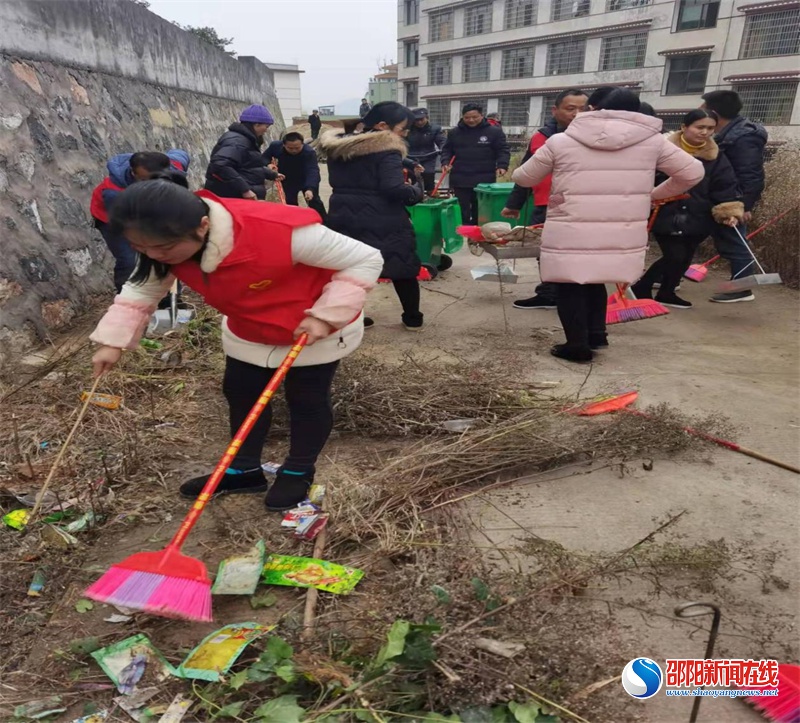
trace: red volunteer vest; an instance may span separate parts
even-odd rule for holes
[[[195,195],[218,202],[232,215],[234,226],[234,248],[213,272],[204,273],[196,261],[187,261],[171,267],[172,273],[181,281],[202,295],[205,302],[227,316],[228,327],[237,337],[256,343],[271,345],[288,345],[293,343],[293,332],[306,315],[305,311],[313,306],[333,276],[334,271],[292,263],[291,240],[293,230],[320,222],[320,216],[311,209],[240,199],[219,198],[209,191],[201,190]]]
[[[122,191],[125,189],[114,184],[109,177],[105,177],[101,183],[96,186],[92,193],[90,205],[90,212],[93,217],[108,224],[109,216],[102,197],[102,192],[107,189]]]
[[[534,187],[533,191],[534,197],[534,204],[537,206],[548,206],[552,182],[552,175],[548,175],[544,180]],[[537,131],[532,137],[530,143],[530,152],[533,154],[546,143],[547,137]]]

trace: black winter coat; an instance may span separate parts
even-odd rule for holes
[[[321,133],[317,148],[327,159],[329,180],[333,190],[327,224],[333,230],[361,241],[379,250],[383,254],[384,264],[382,277],[392,279],[410,279],[418,277],[420,260],[416,252],[416,239],[406,206],[417,204],[424,197],[420,186],[406,184],[403,169],[403,158],[406,152],[406,143],[402,138],[388,131],[371,132],[354,135],[340,135],[333,131]]]
[[[766,129],[760,124],[749,120],[741,116],[737,116],[714,137],[720,150],[727,158],[733,168],[741,189],[745,210],[750,211],[758,201],[764,189],[765,182],[764,167],[764,150],[768,137]]]
[[[689,191],[690,198],[662,206],[657,216],[652,230],[656,236],[693,236],[704,237],[710,234],[718,223],[731,216],[741,217],[744,211],[737,179],[731,164],[721,152],[713,140],[709,139],[706,146],[693,156],[703,163],[705,174],[702,180]],[[680,131],[669,136],[670,141],[680,147]],[[656,177],[656,186],[667,179],[666,175],[658,173]]]
[[[409,157],[416,161],[424,167],[425,172],[435,172],[437,159],[444,145],[446,137],[441,126],[428,123],[421,128],[412,124],[407,140],[409,151]]]
[[[322,125],[322,121],[320,116],[312,114],[308,118],[308,122],[312,131],[318,131]]]
[[[278,162],[277,166],[281,174],[285,176],[283,183],[287,189],[303,191],[318,191],[321,181],[320,171],[316,152],[311,146],[304,144],[302,151],[296,156],[291,156],[286,151],[282,141],[272,141],[263,155],[263,159],[266,164],[271,164],[274,158]],[[285,159],[284,164],[280,162]]]
[[[213,149],[207,170],[205,188],[220,197],[241,198],[248,190],[252,190],[262,201],[266,195],[265,181],[276,179],[278,174],[267,168],[259,146],[259,141],[251,129],[240,123],[234,123],[219,139]]]
[[[472,188],[481,183],[493,183],[497,181],[496,173],[498,169],[508,169],[510,158],[510,148],[503,130],[485,120],[473,129],[460,121],[456,127],[450,130],[442,151],[442,165],[449,165],[451,158],[456,157],[450,177],[450,188]]]

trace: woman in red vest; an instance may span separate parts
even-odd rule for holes
[[[383,265],[380,251],[322,226],[318,214],[311,209],[217,197],[208,191],[192,192],[163,178],[136,183],[117,197],[111,212],[111,224],[127,238],[140,257],[137,269],[90,337],[102,346],[93,357],[95,374],[104,374],[118,362],[124,349],[135,349],[154,309],[175,278],[204,296],[205,302],[222,312],[222,341],[227,360],[222,388],[229,405],[231,431],[236,431],[297,336],[307,332],[310,341],[286,376],[285,393],[290,415],[290,450],[264,500],[268,510],[288,510],[303,500],[314,477],[316,461],[334,424],[329,392],[339,360],[353,352],[361,343],[364,325],[362,311],[367,292],[376,282]],[[221,483],[216,494],[257,493],[268,490],[261,466],[261,453],[270,425],[272,411],[269,406],[253,429]],[[179,488],[184,497],[195,498],[207,480],[206,476],[189,480]]]

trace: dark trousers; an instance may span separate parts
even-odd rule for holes
[[[657,282],[661,284],[660,296],[665,296],[673,293],[692,261],[695,252],[706,236],[671,236],[655,235],[656,240],[662,252],[662,257],[653,263],[636,285],[651,296],[653,285]]]
[[[557,311],[565,333],[567,345],[576,348],[589,348],[589,336],[604,335],[606,330],[606,317],[607,293],[604,284],[593,284],[557,283]]]
[[[312,200],[307,202],[308,207],[316,211],[320,216],[324,225],[327,220],[327,212],[323,203],[319,197],[318,189],[311,189],[314,194]],[[290,205],[298,206],[298,195],[303,193],[302,189],[285,186],[285,192],[287,204]]]
[[[122,287],[132,274],[136,266],[138,257],[136,252],[132,249],[128,241],[123,237],[112,233],[108,224],[94,218],[94,223],[115,260],[114,271],[114,285],[118,294]]]
[[[320,130],[319,128],[312,128],[311,131],[311,138],[312,140],[316,140],[319,136]]]
[[[423,187],[426,194],[430,195],[433,191],[436,185],[435,178],[435,172],[424,172],[420,175],[422,176]]]
[[[404,322],[409,322],[413,323],[422,320],[423,316],[419,309],[420,303],[420,288],[418,280],[414,279],[398,279],[392,281],[396,293],[401,303],[403,311],[402,317]]]
[[[461,209],[462,215],[462,220],[465,225],[478,225],[478,204],[477,195],[474,188],[461,188],[454,188],[453,190]]]
[[[556,283],[550,282],[541,282],[534,290],[536,296],[552,305],[556,305],[558,292]],[[536,205],[533,209],[529,223],[531,225],[537,225],[544,224],[546,220],[547,210],[547,205]]]
[[[290,451],[283,464],[290,471],[304,472],[311,471],[330,434],[333,424],[333,413],[329,391],[339,362],[301,367],[294,366],[288,372],[283,386],[290,419]],[[223,382],[223,391],[229,405],[230,428],[232,437],[247,416],[275,370],[249,364],[226,356],[226,365]],[[272,408],[270,404],[264,411],[241,447],[232,465],[234,469],[246,470],[260,467],[262,451],[272,422]]]
[[[736,229],[720,224],[715,224],[713,235],[714,243],[719,254],[730,263],[731,271],[731,278],[741,278],[755,274],[757,270],[750,254],[737,233]],[[739,225],[738,230],[746,239],[747,233],[745,225]]]

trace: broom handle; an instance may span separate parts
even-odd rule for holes
[[[701,266],[706,267],[717,261],[718,259],[722,257],[718,254],[717,254],[707,261],[700,264]]]
[[[453,164],[457,158],[454,156],[450,159],[450,163],[446,166],[446,170],[442,174],[432,193],[432,197],[436,197],[441,185],[445,179],[449,174]]]
[[[287,202],[285,194],[282,183],[279,179],[276,179],[274,183],[278,194],[279,200],[283,205],[287,205]],[[273,162],[278,173],[279,173],[279,168],[278,159],[274,157]]]
[[[798,474],[800,474],[800,468],[739,445],[733,442],[716,437],[687,426],[681,429],[689,434],[733,451],[738,452],[751,457]],[[648,419],[653,419],[650,415],[635,409],[626,408],[623,411]]]
[[[242,444],[272,398],[299,354],[307,343],[308,337],[304,332],[297,340],[273,375],[249,413],[235,434],[228,448],[211,475],[170,543],[168,547],[180,548],[216,490],[223,476],[238,452]]]
[[[762,231],[771,226],[778,221],[790,213],[798,209],[800,206],[794,206],[771,219],[755,230],[747,235],[747,240],[749,240]]]
[[[744,246],[748,251],[752,258],[754,263],[755,263],[762,275],[766,273],[747,242],[745,238],[739,230],[738,226],[733,226],[736,233],[738,235]],[[743,272],[747,268],[752,264],[749,264],[736,275],[737,276]]]

